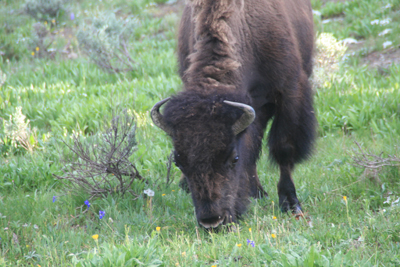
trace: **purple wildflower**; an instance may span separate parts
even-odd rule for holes
[[[89,201],[87,200],[85,200],[84,204],[87,205],[87,209],[89,209],[90,205]]]
[[[53,204],[56,200],[58,198],[55,196],[53,196],[52,200]]]
[[[105,215],[105,211],[101,211],[100,209],[99,214],[99,218],[102,219]]]
[[[70,20],[74,20],[75,16],[73,12],[71,12],[70,15]]]
[[[247,239],[247,244],[253,246],[251,247],[255,247],[255,242],[251,240]]]

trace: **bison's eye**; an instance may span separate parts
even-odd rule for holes
[[[230,167],[233,168],[234,168],[239,159],[239,156],[234,156],[231,161]]]

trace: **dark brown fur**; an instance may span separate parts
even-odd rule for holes
[[[280,205],[285,211],[291,208],[297,213],[301,210],[291,175],[294,165],[309,156],[314,138],[316,124],[312,104],[311,88],[308,79],[312,71],[313,27],[311,8],[308,0],[188,0],[182,18],[179,33],[179,52],[180,72],[184,85],[184,91],[167,102],[164,113],[165,122],[174,130],[172,136],[175,149],[175,159],[186,178],[193,198],[198,221],[204,225],[218,221],[220,217],[225,218],[224,223],[234,221],[245,211],[249,196],[258,197],[265,193],[257,177],[256,162],[259,157],[264,130],[269,120],[274,117],[268,141],[271,158],[280,165],[281,176],[278,186]],[[235,136],[230,128],[243,113],[238,109],[223,103],[224,100],[240,102],[252,106],[256,112],[256,119],[246,130]],[[234,164],[236,155],[240,159]]]

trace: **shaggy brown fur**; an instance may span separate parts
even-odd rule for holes
[[[222,217],[225,223],[236,220],[245,210],[249,196],[257,197],[265,194],[257,176],[256,165],[259,156],[264,131],[269,120],[274,117],[268,141],[271,158],[280,165],[281,176],[278,186],[280,205],[284,211],[291,209],[296,212],[301,211],[291,174],[295,164],[309,156],[314,138],[316,124],[312,104],[311,88],[308,79],[312,71],[313,23],[311,8],[309,0],[188,0],[183,14],[179,32],[179,52],[180,72],[185,90],[167,102],[164,113],[165,123],[173,130],[172,137],[175,149],[175,160],[185,176],[192,194],[198,220],[203,226],[216,225]],[[237,108],[224,104],[224,99],[251,105],[256,113],[256,119],[246,130],[235,136],[232,131],[232,125],[239,119],[243,112]]]

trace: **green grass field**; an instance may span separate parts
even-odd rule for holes
[[[315,89],[314,99],[319,123],[319,134],[313,158],[297,167],[294,176],[299,198],[306,213],[306,219],[296,220],[292,215],[279,212],[276,184],[279,178],[278,170],[268,162],[268,150],[264,150],[258,165],[259,178],[270,197],[266,199],[253,200],[247,213],[234,232],[208,233],[199,228],[195,218],[191,197],[177,186],[181,172],[174,166],[171,170],[172,185],[166,185],[167,165],[172,145],[166,134],[152,124],[148,113],[154,103],[181,90],[181,81],[177,74],[176,37],[177,25],[182,8],[181,1],[166,1],[133,0],[70,1],[56,17],[40,22],[49,34],[40,41],[33,34],[36,20],[23,12],[24,0],[5,0],[0,3],[0,119],[0,266],[400,266],[400,168],[387,166],[372,172],[353,166],[353,158],[357,151],[356,140],[367,151],[376,154],[400,156],[400,0],[369,0],[337,1],[313,0],[316,36],[329,32],[338,40],[352,40],[345,55]],[[130,159],[148,183],[136,181],[131,187],[139,197],[113,195],[90,199],[89,209],[84,203],[89,194],[70,192],[54,175],[63,175],[63,159],[70,154],[64,143],[71,144],[73,132],[85,140],[101,132],[114,111],[125,109],[136,118],[137,150]],[[103,70],[91,61],[79,44],[77,33],[94,18],[113,13],[120,20],[137,19],[137,24],[129,37],[130,55],[135,63],[134,69],[128,72],[112,73]],[[142,191],[149,188],[156,192],[153,197],[146,196]],[[10,132],[11,122],[22,127]],[[105,216],[100,220],[98,211],[105,211]]]

